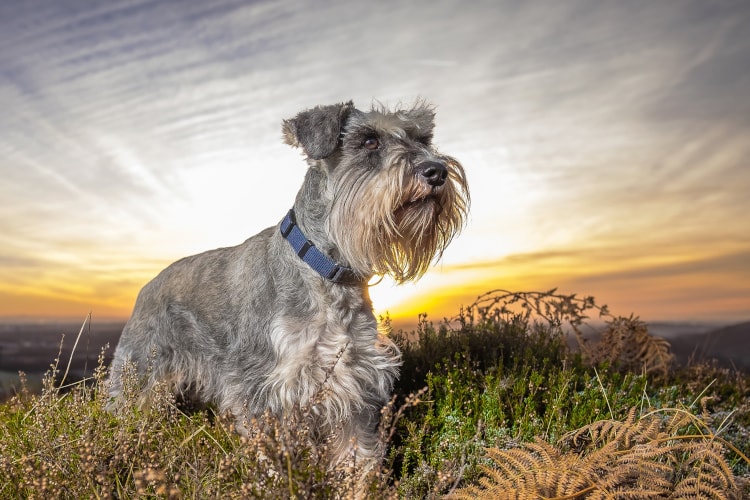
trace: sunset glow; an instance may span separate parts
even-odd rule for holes
[[[750,82],[749,3],[739,0],[710,6],[698,0],[624,3],[548,2],[429,3],[430,9],[398,3],[371,11],[365,20],[331,3],[312,10],[297,2],[270,5],[241,2],[106,2],[84,10],[74,2],[33,0],[0,6],[0,101],[4,105],[0,118],[0,320],[59,318],[127,318],[140,288],[173,260],[209,249],[236,244],[280,220],[293,201],[306,167],[299,153],[281,142],[281,121],[308,107],[353,99],[356,106],[367,109],[375,98],[389,105],[422,97],[437,105],[435,142],[441,151],[459,159],[467,172],[472,195],[471,213],[465,229],[421,282],[395,287],[387,278],[370,290],[377,314],[389,314],[396,323],[412,324],[423,311],[433,320],[452,315],[489,289],[546,290],[592,295],[618,315],[634,313],[648,320],[747,320],[750,316]]]

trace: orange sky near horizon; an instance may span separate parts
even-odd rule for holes
[[[387,280],[370,289],[377,315],[389,314],[395,327],[412,327],[420,314],[427,313],[430,320],[437,321],[457,314],[460,307],[472,304],[479,295],[498,288],[513,291],[545,291],[556,287],[560,293],[594,296],[599,304],[606,304],[615,315],[635,314],[643,319],[657,321],[707,321],[730,322],[747,320],[750,273],[737,275],[732,263],[740,263],[750,255],[746,252],[719,256],[687,257],[669,262],[658,258],[650,262],[613,267],[611,260],[594,261],[583,255],[511,256],[499,262],[480,262],[449,266],[437,266],[425,279],[429,285],[409,284],[397,286]],[[0,320],[81,320],[91,311],[94,320],[125,320],[129,315],[138,291],[152,276],[122,276],[108,289],[100,285],[98,291],[90,282],[42,285],[23,292],[0,290]],[[734,287],[726,286],[723,295],[711,289],[711,280],[736,283]],[[154,268],[154,275],[161,269]]]
[[[311,10],[304,1],[278,3],[118,0],[84,9],[71,0],[0,3],[0,241],[0,321],[64,319],[126,319],[141,287],[174,260],[213,248],[234,245],[282,219],[300,186],[305,167],[298,152],[281,143],[281,122],[304,108],[352,99],[361,109],[378,100],[391,105],[423,98],[437,105],[435,142],[440,151],[460,159],[467,173],[472,195],[471,213],[465,229],[421,281],[396,287],[387,279],[370,290],[377,315],[388,312],[396,324],[413,324],[423,311],[433,320],[452,315],[489,289],[549,290],[593,296],[617,315],[635,314],[648,321],[741,321],[750,319],[750,62],[750,2],[735,0],[709,5],[699,0],[635,0],[635,4],[581,0],[566,2],[388,2],[364,18],[332,1]]]

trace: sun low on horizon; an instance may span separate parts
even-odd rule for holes
[[[466,226],[421,280],[397,286],[387,277],[368,289],[377,315],[388,315],[396,325],[412,325],[423,312],[433,321],[452,316],[489,289],[549,291],[593,296],[616,313],[650,320],[735,322],[750,320],[750,106],[750,43],[743,29],[750,20],[750,3],[737,0],[709,6],[699,0],[602,4],[593,0],[566,2],[389,3],[362,16],[333,2],[310,9],[303,1],[272,5],[224,1],[109,2],[84,8],[77,2],[33,0],[0,5],[0,103],[0,321],[100,318],[123,320],[129,316],[140,288],[174,260],[214,248],[235,245],[282,220],[301,185],[306,166],[300,152],[282,143],[281,123],[303,109],[352,99],[359,109],[425,100],[436,105],[436,148],[463,163],[473,199]]]

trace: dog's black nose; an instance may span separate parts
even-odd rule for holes
[[[418,174],[422,176],[429,185],[437,187],[443,185],[447,179],[448,173],[446,166],[441,163],[433,161],[427,161],[419,164],[417,167]]]

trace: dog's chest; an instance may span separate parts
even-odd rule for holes
[[[278,409],[289,408],[297,404],[304,405],[316,399],[325,392],[327,400],[336,402],[337,410],[346,411],[351,405],[360,406],[361,393],[381,378],[382,372],[388,365],[388,355],[377,346],[377,328],[373,317],[360,309],[329,307],[322,308],[315,314],[303,320],[287,316],[279,316],[272,322],[271,341],[276,357],[276,363],[266,382]]]

